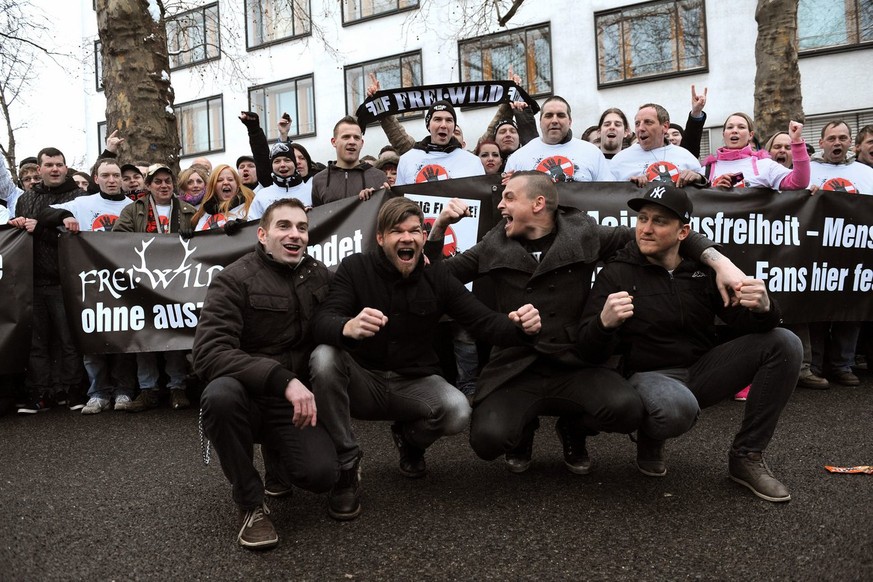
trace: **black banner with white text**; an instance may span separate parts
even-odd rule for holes
[[[448,101],[455,106],[490,106],[517,101],[525,102],[533,115],[539,111],[539,104],[513,81],[482,81],[480,82],[463,82],[451,84],[400,88],[378,91],[364,101],[356,111],[356,116],[362,128],[384,117],[419,110],[428,110],[433,103],[442,100]]]
[[[750,189],[733,192],[690,190],[694,206],[693,228],[724,246],[722,251],[749,275],[764,279],[770,291],[782,304],[786,322],[873,320],[873,198],[830,191],[813,196],[804,191],[779,193]],[[77,344],[84,354],[189,349],[208,285],[223,267],[254,248],[257,226],[254,222],[232,237],[219,232],[198,233],[187,242],[176,236],[139,233],[87,233],[62,235],[59,246],[65,302]],[[0,232],[0,281],[7,300],[0,304],[0,340],[3,346],[1,372],[21,370],[29,340],[32,250],[29,234],[12,228]],[[404,193],[422,206],[427,224],[439,214],[447,198],[460,197],[471,206],[472,216],[453,225],[446,238],[447,255],[473,246],[500,218],[497,208],[500,198],[499,176],[480,177],[402,186]],[[375,220],[385,195],[381,192],[365,203],[353,198],[315,208],[310,213],[310,254],[334,269],[345,256],[375,248]],[[634,227],[635,215],[625,203],[642,191],[626,183],[559,183],[561,204],[585,209],[599,225]]]

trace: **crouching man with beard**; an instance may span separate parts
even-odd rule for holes
[[[438,438],[463,432],[469,422],[471,409],[465,396],[440,375],[441,368],[431,340],[442,316],[447,314],[477,337],[496,345],[529,345],[540,328],[539,312],[529,303],[506,315],[488,309],[441,265],[425,266],[422,252],[426,237],[421,207],[406,198],[395,198],[385,203],[377,218],[377,251],[345,257],[333,279],[328,297],[320,306],[313,322],[314,339],[320,344],[313,352],[310,367],[320,418],[336,445],[341,473],[330,497],[329,514],[337,520],[352,520],[361,512],[359,476],[361,453],[349,419],[392,420],[391,432],[400,456],[400,472],[411,479],[426,476],[425,451]]]

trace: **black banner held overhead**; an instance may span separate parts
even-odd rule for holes
[[[244,226],[239,233],[229,237],[220,230],[198,232],[188,241],[178,236],[140,233],[91,232],[62,236],[59,249],[65,302],[74,338],[82,354],[183,350],[191,348],[194,334],[208,286],[224,267],[255,248],[257,223],[253,222]],[[310,237],[308,253],[334,269],[346,255],[371,249],[375,244],[373,226],[385,194],[381,190],[369,200],[361,203],[356,197],[310,210]]]
[[[31,341],[33,259],[32,236],[25,231],[12,227],[0,227],[0,293],[2,297],[0,304],[0,374],[11,374],[25,372]]]
[[[400,88],[379,91],[364,101],[357,109],[356,116],[362,128],[388,115],[396,115],[410,111],[427,110],[435,101],[446,100],[456,106],[482,106],[521,101],[528,105],[532,113],[536,114],[539,110],[538,103],[513,81],[496,81],[466,82],[450,84]]]

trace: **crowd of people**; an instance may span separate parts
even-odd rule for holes
[[[389,421],[402,475],[416,479],[427,475],[426,450],[436,439],[469,430],[471,447],[482,460],[503,457],[509,472],[528,471],[541,418],[552,415],[567,470],[584,476],[595,468],[585,442],[599,432],[630,433],[636,443],[636,466],[646,477],[666,476],[666,441],[692,429],[702,408],[730,397],[749,402],[728,454],[728,476],[768,502],[790,501],[789,489],[774,477],[762,456],[794,387],[817,389],[860,383],[852,371],[862,323],[826,322],[780,327],[781,313],[763,281],[748,278],[705,237],[690,230],[695,188],[833,191],[873,194],[873,125],[859,129],[852,145],[852,127],[838,119],[824,125],[818,151],[806,144],[798,122],[771,136],[758,136],[751,116],[737,111],[723,122],[724,147],[700,160],[707,94],[692,90],[691,110],[684,127],[671,122],[668,112],[655,102],[639,106],[630,124],[624,111],[611,107],[579,139],[573,136],[571,105],[558,95],[545,99],[537,118],[524,103],[504,103],[470,150],[451,102],[431,103],[423,120],[428,134],[417,142],[392,115],[379,120],[389,141],[376,157],[363,156],[364,130],[351,115],[336,121],[331,140],[337,158],[322,165],[286,136],[292,120],[285,114],[278,124],[280,140],[270,145],[256,113],[241,113],[251,148],[231,166],[199,158],[177,175],[165,162],[118,159],[124,139],[114,131],[90,173],[72,171],[58,148],[48,147],[20,164],[17,184],[4,166],[0,172],[1,220],[34,236],[33,334],[26,376],[4,378],[3,395],[24,415],[62,406],[89,415],[111,409],[139,413],[159,406],[166,387],[172,409],[189,408],[190,383],[201,382],[201,429],[216,450],[240,512],[239,544],[251,548],[272,548],[279,541],[264,499],[287,496],[294,487],[329,493],[329,516],[347,521],[360,515],[362,452],[350,419]],[[196,331],[193,350],[130,354],[78,354],[64,309],[58,263],[59,232],[105,231],[189,235],[199,230],[220,229],[232,236],[247,221],[258,221],[256,249],[222,270],[210,286]],[[446,259],[442,252],[446,228],[472,214],[463,201],[452,198],[426,232],[421,207],[403,196],[403,184],[502,174],[501,222],[473,247]],[[364,202],[380,188],[391,192],[376,220],[378,250],[346,257],[333,275],[308,253],[308,209],[354,196]],[[600,226],[584,212],[560,205],[556,181],[633,182],[641,192],[627,203],[638,219],[634,228]],[[454,385],[446,381],[432,339],[448,317],[458,374]],[[494,305],[486,306],[463,285],[484,278],[495,288]],[[266,471],[262,477],[253,464],[253,444],[260,443]],[[732,330],[731,340],[718,340],[716,316]],[[596,266],[606,266],[590,286]],[[380,89],[374,78],[368,94]]]

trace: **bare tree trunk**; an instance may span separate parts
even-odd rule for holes
[[[798,0],[758,0],[755,17],[758,24],[758,33],[755,50],[756,66],[754,115],[759,137],[762,141],[777,131],[787,130],[789,120],[804,121],[802,101],[801,84],[796,41]]]
[[[7,136],[6,145],[0,143],[0,150],[6,161],[6,165],[14,182],[18,182],[16,151],[16,141],[13,124],[9,110],[9,103],[6,96],[7,90],[7,85],[3,82],[0,86],[0,110],[5,121]]]
[[[118,155],[127,160],[143,159],[152,163],[161,162],[178,171],[178,155],[180,148],[175,116],[173,112],[174,92],[170,82],[168,53],[163,4],[160,0],[154,3],[160,8],[160,18],[155,18],[149,13],[149,0],[97,0],[98,33],[102,44],[103,83],[107,104],[106,114],[108,135],[117,129],[125,140]]]

